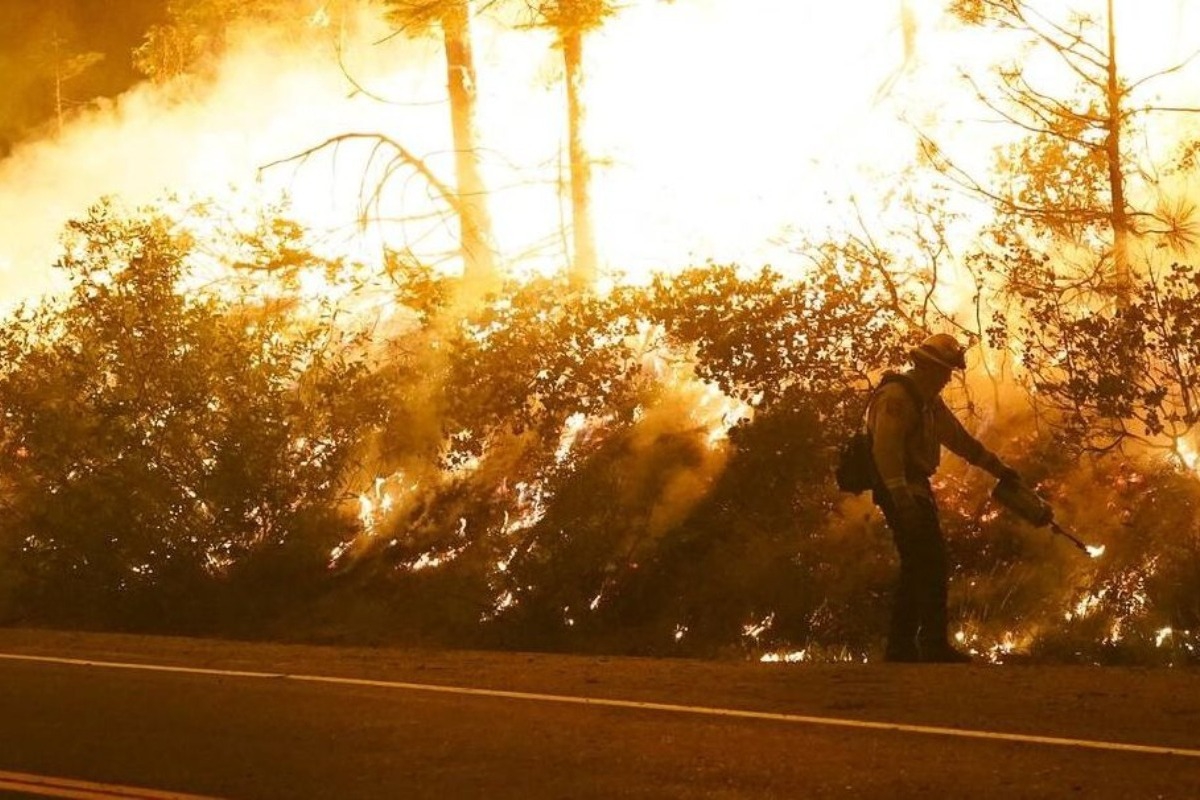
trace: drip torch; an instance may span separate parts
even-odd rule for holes
[[[1088,545],[1067,531],[1054,520],[1054,512],[1051,506],[1033,490],[1017,480],[1000,480],[992,491],[992,497],[1002,506],[1037,528],[1049,526],[1053,532],[1064,537],[1092,558],[1098,558],[1105,550],[1104,546]]]

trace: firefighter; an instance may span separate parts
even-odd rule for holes
[[[1002,480],[1019,480],[1017,473],[964,429],[939,396],[955,371],[965,371],[964,349],[951,334],[934,334],[910,352],[911,368],[902,374],[887,376],[873,397],[868,410],[868,427],[872,436],[872,452],[880,480],[872,494],[893,533],[900,560],[900,567],[885,655],[888,661],[959,663],[970,662],[970,656],[952,647],[947,636],[948,560],[930,479],[938,468],[942,446]]]

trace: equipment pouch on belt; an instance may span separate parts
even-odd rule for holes
[[[844,444],[840,453],[835,475],[838,488],[842,491],[858,494],[871,489],[876,485],[878,479],[872,451],[872,440],[870,434],[864,431],[856,433]]]

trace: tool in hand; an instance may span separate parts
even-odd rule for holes
[[[1092,558],[1099,558],[1104,552],[1105,546],[1088,545],[1067,531],[1055,520],[1052,507],[1034,491],[1017,480],[1000,480],[992,491],[992,497],[1000,504],[1037,528],[1049,526],[1052,531],[1066,538]]]

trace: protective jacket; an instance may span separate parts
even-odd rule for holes
[[[893,494],[906,488],[916,495],[930,497],[929,479],[936,471],[940,462],[940,449],[944,446],[970,463],[997,476],[1004,468],[1003,462],[969,433],[955,417],[939,395],[926,399],[922,406],[918,407],[908,389],[896,379],[883,384],[876,392],[868,408],[867,426],[872,436],[872,451],[881,482]]]

